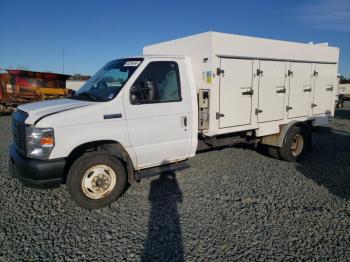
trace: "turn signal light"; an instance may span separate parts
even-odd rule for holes
[[[42,137],[40,141],[40,144],[43,145],[54,145],[54,139],[51,137]]]

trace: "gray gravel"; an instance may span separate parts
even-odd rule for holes
[[[103,209],[90,211],[82,209],[70,200],[65,185],[58,189],[44,190],[25,188],[17,180],[10,178],[7,169],[7,147],[11,142],[10,117],[0,117],[0,157],[1,161],[0,184],[0,261],[17,260],[108,260],[147,261],[186,260],[190,261],[295,260],[319,260],[350,261],[350,104],[346,109],[338,110],[336,119],[332,121],[334,130],[331,136],[314,135],[314,152],[309,154],[298,165],[275,160],[248,148],[236,147],[201,154],[189,161],[191,167],[175,174],[167,173],[162,176],[144,180],[132,186],[118,201]]]

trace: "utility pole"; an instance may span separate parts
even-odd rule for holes
[[[64,49],[63,47],[62,54],[62,72],[64,75],[64,65],[65,67],[64,63],[65,63],[64,57],[65,53],[64,55]]]

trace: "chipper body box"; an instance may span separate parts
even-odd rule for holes
[[[294,120],[303,121],[312,118],[325,124],[323,116],[333,116],[336,92],[339,49],[322,44],[306,44],[213,32],[205,33],[144,47],[144,55],[181,55],[189,57],[191,60],[198,93],[209,97],[209,117],[201,116],[209,121],[209,127],[202,129],[204,133],[209,136],[245,130],[256,130],[258,137],[274,133],[278,130],[279,126]]]

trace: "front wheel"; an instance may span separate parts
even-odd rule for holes
[[[126,185],[126,173],[124,165],[119,159],[112,155],[105,153],[96,152],[83,155],[74,162],[67,176],[67,187],[74,201],[82,207],[90,209],[99,208],[112,203],[121,195]]]

